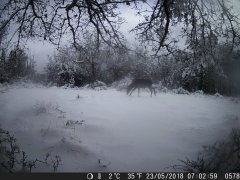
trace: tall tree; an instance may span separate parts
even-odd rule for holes
[[[157,0],[156,3],[149,4],[148,12],[139,12],[144,14],[145,20],[137,25],[134,29],[138,34],[140,38],[143,42],[147,42],[152,45],[156,55],[159,53],[161,49],[165,49],[169,53],[173,53],[177,48],[173,46],[180,40],[172,33],[177,33],[174,29],[177,25],[181,28],[181,32],[177,32],[181,39],[185,37],[187,43],[194,52],[201,46],[210,49],[215,45],[215,38],[216,36],[231,44],[231,50],[240,44],[240,35],[239,33],[240,21],[237,14],[233,12],[232,4],[227,0]]]
[[[47,0],[20,0],[16,1],[6,0],[2,3],[3,5],[0,10],[1,17],[0,32],[12,21],[15,22],[15,33],[18,34],[18,44],[21,38],[40,37],[45,40],[47,40],[55,44],[59,44],[64,34],[71,33],[73,43],[76,44],[80,42],[83,35],[93,28],[96,31],[103,41],[107,43],[113,43],[117,44],[121,42],[121,35],[119,31],[119,25],[124,21],[119,17],[118,6],[120,4],[129,4],[131,1],[136,2],[141,0],[118,0],[114,1],[104,0]]]
[[[191,50],[195,51],[201,46],[205,46],[206,41],[209,41],[208,47],[215,44],[210,39],[215,36],[231,44],[231,50],[240,44],[239,26],[239,19],[230,6],[231,4],[226,0],[157,0],[153,1],[147,0],[54,0],[16,0],[18,1],[7,0],[1,2],[0,15],[0,32],[11,22],[16,23],[12,26],[15,30],[15,34],[17,34],[19,43],[21,38],[39,37],[55,44],[59,45],[64,35],[70,33],[72,37],[72,41],[75,45],[80,43],[86,33],[93,29],[104,42],[114,46],[120,44],[123,37],[119,30],[120,25],[124,21],[120,15],[124,8],[118,8],[122,5],[133,6],[137,13],[144,17],[144,20],[137,25],[134,29],[138,34],[140,39],[152,46],[156,55],[162,52],[173,53],[179,48],[175,46],[179,39],[173,35],[174,30],[177,26],[182,28],[178,35],[186,39],[187,45],[191,46]],[[199,45],[200,40],[202,44]]]

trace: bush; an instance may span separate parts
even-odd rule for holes
[[[129,85],[131,84],[132,80],[132,78],[128,77],[126,77],[118,81],[114,81],[116,82],[112,83],[112,87],[116,88],[118,90],[126,90]]]
[[[192,160],[187,158],[184,160],[180,160],[182,164],[173,166],[173,168],[179,170],[189,172],[194,172],[198,173],[203,172],[240,172],[240,129],[233,129],[231,133],[228,141],[224,141],[216,143],[213,145],[205,146],[203,147],[203,151],[199,153],[196,160]]]
[[[52,159],[50,153],[47,153],[45,158],[42,160],[39,159],[29,160],[27,155],[25,151],[21,150],[19,146],[16,142],[16,138],[7,131],[4,130],[0,128],[0,172],[8,172],[12,173],[17,172],[29,172],[31,173],[33,168],[36,168],[39,163],[43,164],[47,166],[51,165],[53,167],[53,171],[56,172],[58,168],[61,164],[61,160],[60,156],[57,155],[53,158]]]
[[[86,85],[83,87],[88,88],[100,90],[106,90],[107,88],[106,84],[104,82],[98,81],[96,81],[94,82]]]

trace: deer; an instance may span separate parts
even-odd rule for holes
[[[134,79],[131,84],[127,87],[127,95],[131,96],[131,95],[136,88],[138,88],[138,95],[139,97],[140,88],[147,88],[149,89],[151,93],[151,96],[152,98],[152,94],[153,92],[156,97],[156,94],[155,90],[152,86],[153,83],[151,79]]]

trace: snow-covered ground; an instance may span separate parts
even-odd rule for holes
[[[0,93],[0,127],[14,134],[22,150],[26,151],[29,157],[42,159],[48,151],[53,155],[59,155],[62,160],[62,164],[57,171],[63,172],[104,171],[172,171],[169,167],[175,164],[180,164],[179,159],[186,159],[184,157],[195,158],[198,152],[202,150],[202,145],[209,145],[219,140],[226,138],[233,127],[239,127],[240,123],[240,103],[238,99],[197,94],[185,95],[170,93],[158,93],[156,97],[150,97],[148,91],[142,91],[139,98],[136,92],[130,97],[123,91],[119,91],[110,88],[106,90],[77,89],[50,87],[52,88],[31,86],[27,87],[13,86],[9,88],[2,86]],[[32,171],[48,171],[38,167]]]

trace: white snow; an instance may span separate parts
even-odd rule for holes
[[[198,152],[202,150],[202,145],[209,145],[219,140],[226,138],[233,127],[239,127],[240,107],[239,101],[234,99],[216,96],[209,96],[199,93],[187,95],[188,94],[159,93],[154,97],[150,98],[150,92],[141,90],[139,98],[136,91],[131,97],[127,96],[125,91],[119,91],[110,88],[106,90],[77,89],[50,87],[36,87],[32,86],[26,87],[12,86],[0,92],[0,127],[13,133],[16,137],[19,145],[31,158],[44,158],[45,154],[49,152],[53,155],[59,155],[62,160],[62,164],[57,171],[61,172],[112,171],[171,171],[170,165],[180,164],[179,159],[186,159],[184,157],[195,158]],[[32,171],[52,171],[38,167]]]

